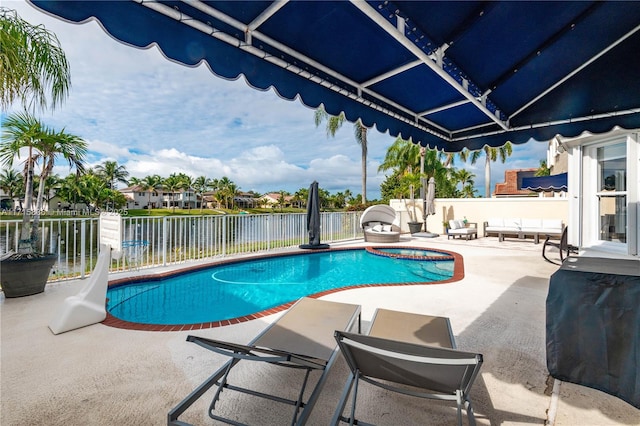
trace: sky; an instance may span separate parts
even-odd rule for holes
[[[241,191],[272,192],[283,190],[293,193],[317,180],[321,188],[333,193],[348,189],[354,194],[361,194],[361,150],[354,137],[352,123],[345,123],[333,138],[326,135],[325,125],[315,126],[314,111],[297,100],[291,101],[280,98],[274,90],[262,91],[250,87],[243,78],[231,81],[215,76],[206,65],[188,67],[167,60],[155,46],[145,49],[132,48],[108,36],[95,21],[77,25],[51,17],[23,1],[2,0],[3,6],[16,10],[22,18],[33,24],[42,24],[57,36],[70,64],[72,85],[68,99],[54,110],[38,114],[39,119],[47,125],[83,138],[88,144],[87,167],[94,167],[106,161],[115,161],[126,168],[132,178],[156,174],[166,177],[173,173],[185,173],[193,177],[204,176],[212,179],[226,176],[238,185]],[[513,146],[513,153],[505,164],[497,162],[491,164],[491,190],[504,179],[505,169],[537,168],[541,160],[546,158],[547,143],[531,141],[525,144]],[[379,198],[385,174],[377,171],[395,137],[381,133],[374,128],[368,132],[367,199]],[[455,167],[464,168],[475,175],[475,185],[480,196],[484,196],[484,156],[473,165],[456,161]],[[59,164],[53,172],[65,177],[70,172],[66,164]],[[9,113],[19,111],[16,105]]]

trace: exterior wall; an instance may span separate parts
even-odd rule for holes
[[[568,243],[584,248],[620,255],[638,256],[640,240],[640,209],[638,205],[640,201],[640,142],[639,133],[621,129],[617,129],[606,134],[600,135],[592,135],[588,134],[572,139],[564,139],[563,143],[568,152],[568,190],[570,222],[577,225],[569,228],[568,237]],[[599,241],[596,235],[599,223],[597,200],[595,193],[595,183],[597,179],[590,165],[593,160],[589,155],[589,151],[592,146],[601,146],[611,143],[616,143],[622,141],[627,141],[627,244],[621,244]]]
[[[561,144],[558,137],[552,139],[549,143],[549,147],[547,153],[547,165],[551,170],[551,174],[559,174],[563,173],[568,172],[569,168],[568,163],[569,165],[569,154],[567,151],[567,147],[563,144]]]
[[[159,208],[162,204],[162,192],[159,190],[153,191],[151,196],[149,200],[149,191],[135,191],[129,189],[119,191],[124,194],[127,199],[127,209],[140,209],[145,208],[149,202],[157,208]],[[155,193],[157,195],[152,195]]]
[[[173,195],[170,193],[162,193],[162,207],[171,207],[173,206],[181,208],[188,208],[190,205],[192,209],[193,208],[199,207],[196,194],[192,190],[188,191],[182,191],[173,193]]]
[[[427,229],[432,232],[443,233],[443,220],[462,219],[466,217],[468,221],[477,223],[479,237],[484,234],[484,222],[493,217],[508,218],[560,219],[568,225],[569,213],[568,198],[545,198],[534,197],[530,198],[478,198],[456,199],[435,199],[436,214],[427,217]],[[390,204],[400,215],[400,225],[404,233],[408,231],[408,222],[410,216],[403,200],[391,200]],[[422,221],[422,200],[416,200],[416,208],[418,221]],[[412,211],[411,201],[407,200],[407,207]]]
[[[535,176],[537,169],[533,168],[528,169],[514,169],[505,171],[505,181],[495,185],[495,189],[493,195],[495,197],[510,197],[517,196],[521,197],[532,196],[538,196],[534,191],[520,189],[522,186],[522,178]]]

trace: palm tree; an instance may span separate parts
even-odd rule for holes
[[[443,159],[443,163],[446,168],[450,167],[454,165],[455,161],[456,153],[448,152],[446,153],[441,151],[440,155]],[[458,152],[457,155],[461,161],[466,162],[466,161],[470,154],[468,150],[465,148]]]
[[[279,190],[279,195],[277,199],[277,204],[280,208],[281,213],[283,210],[284,205],[286,201],[286,196],[290,195],[289,194],[288,192],[281,190],[280,192]]]
[[[336,208],[344,208],[346,204],[346,198],[343,192],[337,192],[336,194],[331,197],[331,202],[333,203],[333,207]]]
[[[200,176],[195,179],[193,183],[193,187],[196,193],[200,195],[201,202],[200,203],[200,211],[202,214],[203,208],[203,195],[211,186],[211,180],[205,176]]]
[[[350,189],[345,189],[344,194],[346,203],[349,204],[353,201],[353,195]]]
[[[119,182],[127,184],[127,178],[129,175],[129,173],[124,165],[120,165],[115,161],[108,161],[108,160],[95,167],[97,174],[106,180],[107,186],[110,189],[116,189],[117,182]]]
[[[483,154],[485,155],[485,197],[489,198],[491,196],[490,192],[491,184],[490,163],[495,161],[499,158],[503,164],[506,160],[506,158],[512,154],[512,146],[510,142],[506,142],[503,146],[496,148],[492,148],[487,145],[481,150],[471,152],[471,164],[475,164],[478,158]]]
[[[171,202],[172,212],[175,212],[175,201],[174,203],[175,192],[176,192],[187,187],[186,181],[179,176],[180,175],[174,173],[162,181],[163,189],[171,193]]]
[[[542,176],[548,176],[551,174],[551,170],[547,165],[547,164],[546,160],[540,160],[540,166],[534,175],[537,177]]]
[[[143,179],[141,178],[136,177],[132,177],[128,180],[127,185],[130,187],[134,186],[138,186],[142,184]]]
[[[395,142],[389,147],[383,161],[379,167],[378,171],[393,171],[392,176],[393,180],[398,180],[393,191],[394,196],[402,195],[408,197],[410,185],[417,187],[421,177],[426,178],[434,177],[436,182],[436,196],[452,196],[455,189],[451,180],[450,175],[453,170],[446,167],[442,162],[442,154],[436,150],[426,149],[405,139],[397,138]],[[419,169],[420,173],[415,172]]]
[[[148,214],[151,215],[151,204],[150,200],[152,192],[162,188],[163,178],[162,180],[161,176],[157,175],[149,175],[142,179],[140,186],[143,192],[148,192],[148,202],[147,206]]]
[[[476,190],[472,183],[468,183],[462,187],[462,196],[465,198],[475,198],[476,196]]]
[[[0,175],[0,189],[6,193],[11,201],[11,205],[13,206],[14,199],[22,189],[24,183],[21,175],[16,170],[12,169],[4,169]]]
[[[37,153],[33,156],[36,162],[42,161],[42,168],[39,177],[39,185],[36,208],[31,231],[31,237],[34,242],[37,237],[37,233],[39,225],[40,213],[43,209],[43,203],[45,192],[45,185],[53,170],[57,157],[61,156],[68,162],[70,169],[74,167],[78,174],[84,173],[84,161],[87,151],[88,144],[81,137],[66,133],[64,129],[56,133],[50,130],[47,131],[45,137],[41,139],[37,147]]]
[[[109,197],[107,184],[99,175],[92,173],[90,173],[83,176],[80,180],[80,190],[85,203],[96,208],[100,207]]]
[[[27,148],[28,155],[25,161],[25,203],[19,249],[21,253],[30,253],[34,251],[45,189],[45,184],[53,169],[56,159],[61,155],[73,167],[79,172],[83,171],[83,163],[87,148],[87,143],[77,136],[65,133],[64,130],[57,132],[45,127],[36,118],[25,112],[10,115],[5,121],[0,148],[0,163],[11,168],[15,158],[20,158],[20,152],[21,148]],[[31,207],[33,196],[33,177],[35,164],[42,163],[35,211]],[[33,223],[30,225],[31,213],[33,213]]]
[[[228,209],[229,190],[230,186],[235,184],[231,181],[228,177],[224,176],[222,178],[214,180],[215,184],[215,188],[216,192],[215,197],[219,204],[224,201],[224,207]]]
[[[225,191],[229,200],[231,200],[231,209],[235,209],[235,198],[238,193],[241,189],[233,182],[226,186],[226,187]]]
[[[0,106],[6,110],[15,100],[20,101],[25,110],[38,106],[44,111],[48,105],[47,98],[47,90],[51,98],[51,109],[67,98],[70,85],[70,69],[64,53],[56,36],[41,25],[36,26],[29,23],[20,18],[15,11],[4,7],[0,7],[0,78],[2,90],[0,92]]]
[[[5,122],[2,135],[2,144],[0,148],[0,160],[4,166],[11,167],[15,158],[20,156],[20,151],[23,147],[27,147],[28,151],[27,158],[25,161],[25,202],[23,208],[23,215],[19,246],[19,252],[24,253],[30,253],[32,249],[29,239],[30,233],[31,206],[33,199],[33,154],[34,148],[40,140],[46,134],[42,125],[35,117],[25,113],[10,116]]]
[[[181,208],[184,208],[185,197],[186,199],[188,195],[187,203],[187,207],[190,211],[191,207],[191,202],[192,192],[194,181],[192,177],[184,173],[178,173],[178,177],[181,181],[183,186],[182,189],[183,191],[182,204]],[[186,189],[186,194],[185,192]]]
[[[356,141],[361,147],[362,186],[362,203],[366,205],[367,161],[368,152],[367,141],[367,129],[362,123],[359,118],[354,125],[354,134]],[[326,130],[328,136],[335,137],[335,135],[346,119],[343,112],[336,116],[330,116],[322,106],[315,110],[314,120],[317,128],[323,121],[327,121]]]
[[[82,180],[88,175],[79,176],[76,174],[70,174],[61,181],[57,194],[61,199],[72,205],[74,210],[77,208],[77,204],[80,202],[88,204]]]
[[[391,170],[398,171],[402,177],[407,174],[414,173],[415,170],[421,168],[424,170],[424,157],[422,154],[422,148],[418,145],[398,137],[388,149],[383,161],[377,170],[383,172]]]
[[[308,198],[308,192],[309,194],[308,188],[300,188],[300,189],[296,191],[293,195],[292,202],[296,203],[297,206],[306,206],[306,205]]]
[[[451,173],[456,181],[461,184],[462,190],[461,192],[465,198],[468,198],[469,193],[468,188],[465,193],[465,189],[468,185],[473,189],[475,174],[471,173],[465,169],[461,169]]]

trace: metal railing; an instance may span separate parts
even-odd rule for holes
[[[308,243],[305,213],[283,214],[250,214],[206,216],[122,217],[123,240],[121,257],[112,261],[110,272],[164,266],[198,260],[241,254],[266,252],[277,249],[297,246]],[[41,252],[57,254],[58,259],[52,270],[49,281],[86,277],[91,271],[97,261],[99,238],[99,218],[44,218],[40,220],[38,247]],[[321,242],[326,243],[356,239],[362,237],[359,221],[361,212],[332,212],[321,214]],[[17,251],[21,220],[0,221],[0,255],[12,250]]]

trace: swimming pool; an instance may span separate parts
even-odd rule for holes
[[[172,276],[159,278],[146,277],[138,281],[110,284],[107,295],[107,310],[111,316],[128,323],[166,325],[204,324],[246,317],[278,307],[302,297],[323,294],[359,286],[439,283],[453,281],[456,270],[460,271],[462,259],[454,260],[453,253],[436,250],[386,248],[345,249],[316,252],[306,252],[225,262],[190,271],[182,271]]]

